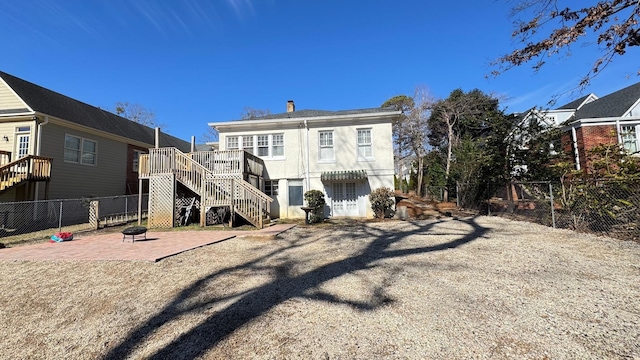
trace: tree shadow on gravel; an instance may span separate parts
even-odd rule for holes
[[[484,236],[489,229],[479,225],[472,219],[449,220],[465,227],[471,226],[471,231],[454,240],[436,245],[410,248],[392,249],[393,245],[412,235],[429,235],[434,226],[446,221],[407,224],[399,229],[381,229],[365,224],[349,228],[349,233],[355,238],[367,237],[373,239],[359,253],[347,258],[332,262],[297,275],[290,270],[296,259],[289,258],[277,265],[265,265],[261,263],[296,247],[308,246],[311,242],[294,243],[246,263],[233,267],[223,269],[200,279],[177,295],[173,301],[154,316],[132,331],[123,342],[111,349],[104,359],[120,359],[128,357],[150,337],[160,327],[178,318],[191,313],[205,311],[224,302],[232,302],[183,333],[149,357],[151,359],[192,359],[203,355],[237,330],[285,301],[295,298],[303,298],[351,306],[362,311],[374,310],[393,301],[385,295],[384,288],[389,285],[387,279],[373,287],[369,300],[361,302],[340,299],[337,295],[318,290],[322,284],[345,275],[375,267],[377,261],[456,248]],[[205,302],[194,303],[193,299],[213,280],[239,270],[258,271],[271,271],[277,276],[263,285],[224,297],[210,298]],[[317,239],[313,241],[326,241],[329,239]]]

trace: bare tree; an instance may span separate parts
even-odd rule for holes
[[[584,87],[605,67],[613,61],[615,57],[625,54],[628,47],[640,45],[640,33],[638,25],[640,18],[640,2],[636,0],[609,0],[591,1],[592,5],[576,8],[563,7],[561,0],[519,0],[513,11],[514,16],[529,15],[528,20],[517,20],[515,29],[511,35],[524,46],[497,59],[492,65],[497,68],[491,74],[496,76],[512,68],[534,61],[533,69],[537,71],[543,66],[549,57],[561,55],[570,55],[570,46],[582,40],[586,45],[597,44],[601,50],[601,56],[595,60],[592,66],[579,83],[579,87]]]
[[[391,107],[404,112],[393,124],[393,137],[397,147],[396,152],[401,157],[408,154],[415,155],[418,169],[417,170],[418,176],[416,190],[417,195],[422,195],[422,180],[424,169],[424,160],[427,150],[427,135],[428,131],[427,122],[432,107],[435,102],[433,98],[424,87],[417,87],[414,92],[414,96],[410,97],[403,95],[396,96],[386,101],[382,107]]]
[[[244,108],[241,114],[240,120],[247,120],[259,118],[271,114],[270,109],[257,109],[250,107],[244,107]],[[206,142],[217,142],[219,139],[219,135],[217,131],[212,127],[208,127],[206,132],[202,135],[202,139]]]
[[[450,179],[454,150],[464,136],[475,138],[481,137],[488,127],[489,114],[497,111],[499,100],[493,96],[485,94],[477,89],[470,91],[466,93],[460,89],[455,89],[446,99],[440,100],[432,106],[432,110],[428,122],[429,134],[428,132],[429,143],[433,146],[446,146],[445,169],[445,178],[448,185]],[[448,201],[448,191],[445,187],[444,196],[444,201]]]
[[[272,114],[271,113],[269,109],[257,109],[250,107],[245,107],[242,112],[241,115],[241,119],[244,120],[250,119],[254,119],[268,115]]]
[[[114,113],[120,116],[140,124],[151,127],[164,127],[164,125],[160,124],[156,121],[156,117],[154,112],[150,110],[139,104],[126,102],[117,102],[115,105]]]
[[[405,161],[411,154],[411,150],[409,145],[405,143],[406,139],[405,132],[408,122],[407,118],[415,106],[414,98],[406,95],[398,95],[389,99],[382,104],[381,108],[391,108],[397,111],[401,111],[400,116],[394,118],[392,125],[392,131],[394,154],[395,158],[399,165],[399,170],[398,172],[401,176],[401,181],[403,181],[402,175],[403,175]]]
[[[219,135],[217,131],[217,130],[212,127],[208,126],[206,132],[202,135],[202,139],[206,142],[215,142],[219,141]]]
[[[427,140],[428,128],[428,119],[435,102],[435,98],[423,87],[417,87],[414,92],[414,97],[415,105],[409,115],[410,120],[408,124],[406,133],[407,141],[410,145],[412,150],[417,157],[418,167],[417,189],[416,190],[418,195],[422,196],[422,190],[424,170],[424,161],[427,151],[428,144]]]

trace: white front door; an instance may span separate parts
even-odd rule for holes
[[[357,183],[351,182],[345,183],[333,183],[332,188],[332,201],[331,203],[333,216],[359,216],[357,199],[356,184]]]
[[[15,151],[16,155],[15,160],[17,160],[24,157],[28,155],[29,151],[29,148],[30,134],[17,134],[16,137],[16,149]]]

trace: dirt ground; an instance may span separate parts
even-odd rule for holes
[[[443,218],[430,220],[334,223],[296,227],[272,239],[241,237],[200,248],[157,262],[97,261],[0,261],[0,358],[63,359],[426,359],[492,359],[513,358],[536,359],[640,359],[640,244],[603,238],[493,217]]]

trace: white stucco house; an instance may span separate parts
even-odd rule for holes
[[[373,213],[368,197],[372,190],[381,187],[394,188],[394,163],[392,137],[392,122],[401,112],[386,108],[376,108],[336,111],[304,110],[296,111],[293,101],[288,101],[287,112],[242,120],[209,123],[219,134],[219,151],[243,150],[262,159],[264,163],[264,175],[263,184],[255,184],[274,200],[271,206],[271,218],[304,218],[304,212],[301,208],[304,204],[303,194],[309,190],[321,190],[326,196],[325,216],[372,217]]]

